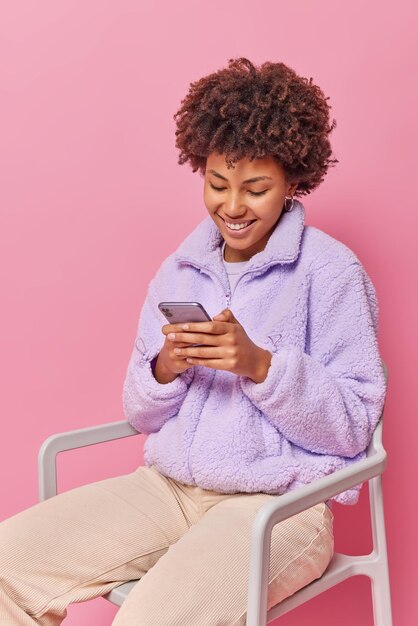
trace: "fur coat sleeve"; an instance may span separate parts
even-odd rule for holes
[[[150,283],[145,301],[140,314],[136,338],[125,378],[122,397],[124,412],[127,420],[139,431],[147,434],[159,431],[165,422],[178,413],[193,378],[193,367],[187,370],[170,383],[160,384],[154,377],[151,365],[154,358],[159,354],[164,342],[164,336],[161,330],[164,323],[158,309],[159,296],[157,286],[158,280],[156,276]]]
[[[374,286],[360,263],[353,263],[339,271],[331,262],[313,276],[311,287],[306,351],[291,345],[279,345],[273,355],[267,377],[262,383],[257,384],[247,377],[240,377],[241,388],[247,396],[276,428],[291,442],[314,453],[355,457],[367,447],[383,408],[386,383],[378,347],[378,308]]]

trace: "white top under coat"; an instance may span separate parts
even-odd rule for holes
[[[222,258],[228,277],[231,289],[231,293],[233,292],[239,277],[245,269],[249,261],[235,262],[229,262],[225,261],[224,255],[225,245],[225,241],[224,241],[221,248],[222,254]]]

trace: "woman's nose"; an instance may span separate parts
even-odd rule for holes
[[[246,211],[246,207],[242,203],[240,197],[236,194],[229,194],[225,202],[224,210],[227,215],[232,218],[240,217],[240,216],[244,215]]]

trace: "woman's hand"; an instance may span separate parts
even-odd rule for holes
[[[167,335],[165,341],[157,359],[154,370],[154,376],[158,382],[165,384],[173,381],[178,375],[193,366],[186,361],[186,356],[180,356],[174,352],[174,349],[190,345],[187,343],[171,340],[167,340]],[[178,331],[182,324],[167,324],[162,327],[162,331],[166,336],[168,333]]]
[[[237,375],[247,376],[257,383],[264,382],[271,362],[272,354],[253,343],[230,309],[224,309],[221,313],[215,316],[212,321],[204,322],[192,322],[185,324],[170,324],[163,326],[162,331],[166,336],[165,347],[168,341],[172,346],[171,350],[167,345],[165,353],[168,367],[175,367],[183,371],[190,365],[200,365],[211,368],[229,371]],[[190,344],[204,344],[200,346],[190,347]]]

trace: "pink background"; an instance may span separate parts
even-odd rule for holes
[[[416,282],[417,247],[415,234],[418,222],[410,185],[416,180],[417,111],[416,16],[412,2],[259,1],[197,2],[184,0],[152,2],[145,0],[93,1],[57,0],[3,2],[0,9],[0,175],[1,369],[0,520],[37,502],[37,454],[42,441],[52,433],[122,419],[121,391],[146,286],[159,264],[205,215],[200,176],[177,164],[173,117],[192,80],[225,66],[230,57],[245,56],[257,64],[267,60],[282,61],[319,84],[329,98],[338,124],[331,138],[339,164],[331,170],[320,188],[304,199],[308,223],[321,228],[356,251],[376,286],[380,307],[380,348],[390,372],[385,414],[384,443],[389,456],[384,485],[394,624],[408,626],[416,623],[417,594],[412,592],[416,577],[417,534],[415,525],[417,458],[413,445],[418,434],[416,378],[417,365]],[[281,625],[328,624],[371,626],[373,622],[369,579],[354,577],[279,620]],[[132,470],[142,461],[143,436],[61,456],[59,466],[60,490]],[[356,507],[335,506],[336,550],[354,554],[371,550],[367,485]],[[69,608],[68,625],[109,624],[117,609],[102,599]]]

